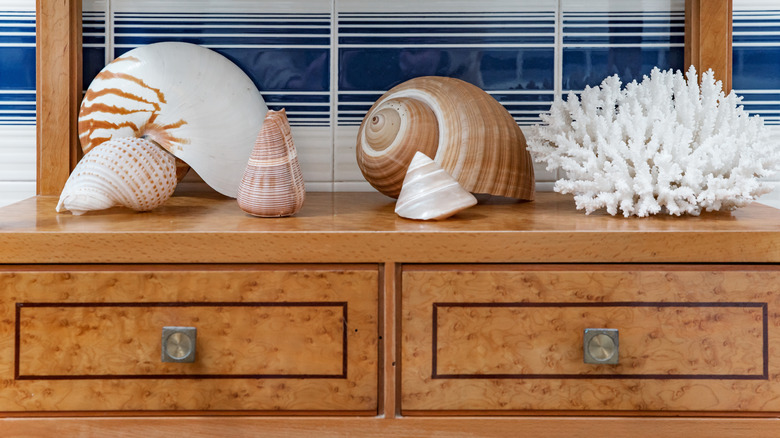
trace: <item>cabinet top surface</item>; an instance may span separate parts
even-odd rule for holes
[[[780,210],[756,204],[730,212],[709,212],[697,217],[659,215],[647,218],[612,217],[602,211],[589,215],[576,210],[572,198],[552,193],[538,193],[535,202],[489,199],[446,220],[427,222],[403,219],[394,214],[394,200],[377,193],[309,193],[300,213],[288,218],[255,218],[241,211],[234,200],[211,194],[179,194],[154,211],[139,214],[120,207],[79,216],[55,213],[56,197],[37,197],[0,209],[0,263],[200,263],[409,262],[780,262]]]

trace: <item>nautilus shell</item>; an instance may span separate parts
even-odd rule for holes
[[[150,140],[140,138],[120,138],[105,142],[89,151],[79,162],[65,184],[56,208],[57,212],[71,211],[75,216],[89,211],[100,210],[116,206],[124,206],[139,211],[151,210],[164,203],[172,195],[177,183],[175,158]]]
[[[522,131],[504,107],[480,88],[458,79],[428,76],[412,79],[391,89],[374,104],[363,120],[357,139],[357,162],[366,180],[379,191],[391,197],[398,197],[407,168],[416,152],[420,151],[432,158],[467,191],[529,200],[533,200],[535,184],[532,163]]]
[[[305,197],[305,186],[286,113],[284,109],[280,111],[268,111],[243,175],[239,188],[237,200],[240,208],[250,214],[262,217],[276,217],[293,215],[301,208]]]
[[[241,176],[259,131],[267,108],[259,92],[249,77],[238,67],[225,57],[209,49],[192,44],[176,42],[165,42],[139,47],[124,54],[105,67],[95,78],[87,91],[80,110],[78,122],[79,137],[85,153],[108,139],[123,137],[148,137],[193,168],[207,184],[224,195],[236,197]]]
[[[399,216],[411,219],[430,220],[440,220],[452,216],[458,212],[477,204],[477,199],[470,193],[461,187],[456,180],[431,159],[421,152],[416,152],[408,168],[396,206],[395,211]]]

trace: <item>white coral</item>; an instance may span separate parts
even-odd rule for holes
[[[548,171],[561,168],[566,176],[555,183],[555,191],[574,194],[577,208],[590,213],[603,207],[613,216],[620,210],[624,216],[646,216],[664,211],[673,215],[689,214],[698,215],[703,209],[708,211],[741,207],[770,190],[771,186],[758,180],[780,170],[780,147],[770,139],[769,133],[758,116],[749,117],[740,104],[742,99],[732,92],[727,96],[723,93],[720,81],[715,81],[711,70],[703,74],[700,88],[695,70],[692,66],[684,78],[681,72],[654,70],[638,84],[634,81],[621,90],[621,83],[617,76],[606,78],[599,87],[586,88],[579,99],[571,92],[566,100],[556,99],[549,113],[541,116],[546,125],[536,126],[528,140],[528,148],[535,160],[546,162]]]

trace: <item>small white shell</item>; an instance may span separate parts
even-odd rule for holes
[[[261,126],[267,107],[253,82],[240,68],[217,52],[190,43],[166,42],[139,47],[124,54],[105,67],[90,84],[81,107],[78,122],[79,138],[85,152],[111,138],[146,136],[189,165],[214,189],[227,196],[236,197],[241,176]]]
[[[70,211],[75,215],[81,215],[87,211],[100,210],[116,206],[125,206],[138,211],[150,210],[164,203],[172,194],[177,184],[176,173],[176,166],[174,157],[149,140],[138,138],[119,138],[105,142],[91,150],[81,159],[65,184],[56,208],[57,212]]]
[[[284,108],[280,111],[269,111],[264,122],[240,184],[237,200],[240,208],[250,214],[262,217],[277,217],[293,215],[301,208],[305,197],[305,187],[289,123]]]
[[[477,199],[470,193],[461,187],[455,179],[430,158],[421,152],[416,152],[408,168],[396,205],[395,211],[399,216],[411,219],[430,220],[440,220],[451,216],[458,212],[477,204]]]

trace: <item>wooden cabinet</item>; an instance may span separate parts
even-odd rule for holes
[[[573,202],[564,196],[540,192],[535,202],[517,203],[499,199],[483,203],[442,222],[417,222],[396,217],[392,200],[378,194],[313,193],[295,218],[257,219],[241,212],[234,201],[214,195],[180,193],[159,209],[145,214],[116,209],[79,216],[53,213],[57,198],[42,196],[0,209],[0,433],[14,436],[143,434],[151,436],[342,435],[352,433],[383,436],[517,436],[519,429],[530,436],[735,437],[772,436],[780,433],[780,211],[761,205],[696,217],[629,219],[575,211]],[[618,364],[584,363],[584,331],[592,328],[618,330]],[[197,328],[194,363],[162,362],[163,327]]]

